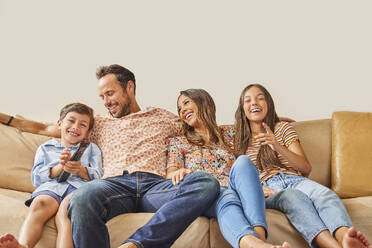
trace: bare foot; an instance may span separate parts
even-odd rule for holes
[[[352,228],[349,228],[348,232],[343,239],[343,240],[342,244],[343,248],[366,248],[371,247],[368,245],[370,245],[366,237],[359,231],[357,231],[355,227],[350,227]]]
[[[137,247],[134,243],[130,242],[128,242],[123,244],[118,248],[137,248]],[[1,248],[1,245],[0,247]]]
[[[281,245],[283,246],[274,246],[271,248],[291,248],[290,244],[287,242],[285,242]]]
[[[24,246],[20,245],[14,236],[10,234],[6,234],[0,237],[0,248],[27,248]]]

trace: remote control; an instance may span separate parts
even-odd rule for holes
[[[70,160],[71,161],[76,161],[80,160],[81,157],[85,150],[89,144],[90,143],[81,142],[77,150],[73,155]],[[65,171],[61,171],[63,172],[58,176],[57,181],[58,182],[63,182],[67,180],[67,179],[70,175],[71,174]]]

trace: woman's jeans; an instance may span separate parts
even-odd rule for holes
[[[239,242],[242,237],[246,235],[253,235],[258,237],[257,233],[252,229],[257,226],[261,226],[267,230],[265,210],[265,201],[264,196],[259,178],[259,174],[255,166],[247,156],[240,156],[234,163],[230,172],[229,181],[229,187],[221,187],[219,197],[208,211],[203,214],[206,216],[212,218],[217,217],[221,231],[226,240],[234,247],[239,247]]]
[[[264,186],[274,189],[278,192],[266,199],[266,207],[270,209],[275,209],[283,212],[292,224],[301,234],[311,247],[319,247],[312,243],[314,238],[322,231],[329,230],[332,235],[339,228],[344,226],[351,227],[351,220],[347,213],[345,208],[340,199],[332,190],[307,178],[299,176],[280,173],[276,175],[264,182]],[[282,200],[277,196],[286,193],[288,200]]]
[[[74,244],[75,248],[101,248],[110,247],[109,235],[106,222],[118,215],[126,213],[143,212],[155,212],[152,218],[124,242],[132,242],[139,247],[161,248],[170,247],[189,225],[199,216],[208,209],[218,196],[220,187],[218,181],[208,173],[196,172],[185,175],[183,181],[174,186],[171,180],[167,180],[158,175],[144,172],[136,172],[129,174],[124,172],[122,176],[108,178],[101,180],[94,180],[84,185],[74,192],[68,207],[68,215],[71,220]]]

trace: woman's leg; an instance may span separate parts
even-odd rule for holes
[[[22,226],[19,237],[18,241],[20,245],[26,246],[30,248],[35,246],[38,241],[40,240],[45,223],[53,216],[54,216],[58,209],[59,204],[54,198],[48,195],[37,195],[30,205],[30,209]]]
[[[70,197],[71,198],[72,194],[73,193],[71,193],[62,201],[60,205],[57,213],[55,219],[55,221],[57,229],[57,233],[56,248],[74,248],[72,236],[71,225],[71,223],[67,215],[67,208]]]
[[[209,210],[204,214],[208,217],[214,217],[217,215],[218,222],[222,233],[226,240],[234,247],[246,248],[250,247],[261,248],[283,247],[287,248],[290,247],[289,244],[283,244],[283,246],[274,246],[265,242],[265,238],[266,230],[261,226],[252,227],[252,226],[246,218],[243,209],[242,204],[236,192],[229,188],[222,187],[220,193],[219,197]],[[254,203],[252,203],[252,208],[254,208]]]
[[[229,183],[229,188],[235,191],[239,198],[241,202],[245,216],[249,222],[253,227],[262,227],[257,230],[264,228],[266,231],[267,229],[265,206],[265,200],[262,188],[259,177],[258,171],[248,156],[242,155],[244,156],[239,156],[233,165],[230,172]],[[261,238],[266,238],[267,234],[266,234]]]

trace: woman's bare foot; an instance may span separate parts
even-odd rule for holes
[[[291,248],[291,246],[286,242],[283,243],[283,245],[274,245],[267,243],[253,235],[246,235],[242,237],[239,242],[239,247],[244,248]]]
[[[273,246],[273,248],[291,248],[290,244],[287,242],[285,242],[281,245],[283,246]]]
[[[14,236],[10,234],[6,234],[0,237],[0,248],[27,248],[24,246],[20,245]]]
[[[355,227],[350,227],[352,228],[349,228],[348,232],[343,239],[342,246],[344,248],[369,248],[370,246],[370,245],[366,237],[359,231],[357,231]]]

